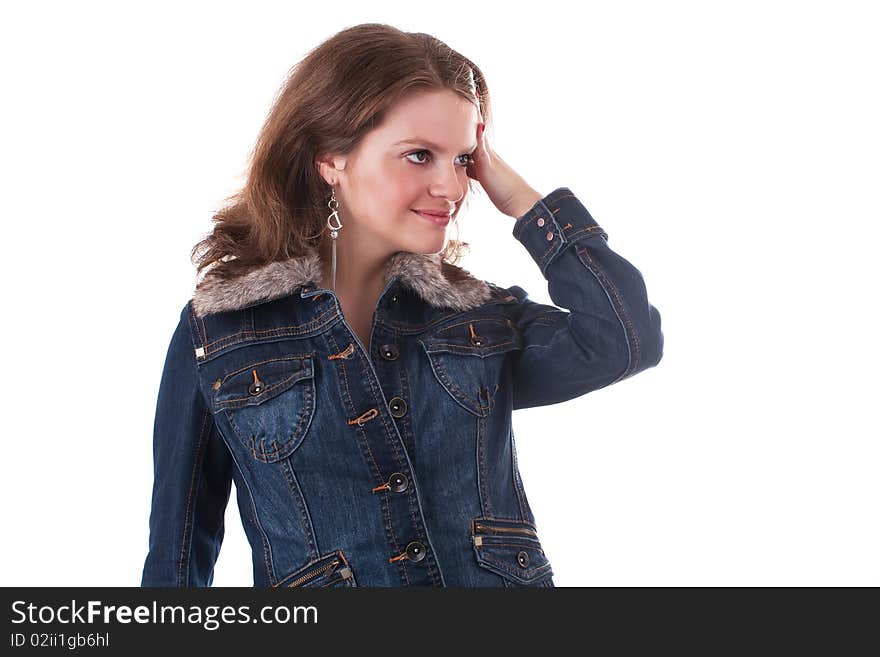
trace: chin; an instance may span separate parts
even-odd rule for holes
[[[439,253],[445,247],[446,243],[445,235],[439,235],[439,236],[416,240],[411,241],[401,249],[409,252],[429,255]]]

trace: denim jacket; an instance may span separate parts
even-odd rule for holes
[[[660,362],[663,340],[659,311],[649,303],[641,272],[607,245],[608,236],[569,188],[560,187],[543,198],[513,224],[512,235],[526,248],[548,283],[553,306],[533,302],[521,287],[500,288],[432,255],[397,252],[387,261],[384,288],[375,308],[369,344],[362,344],[346,321],[334,291],[318,287],[321,269],[317,251],[263,265],[225,282],[208,271],[183,309],[168,349],[158,395],[153,433],[154,478],[147,553],[140,586],[210,587],[224,532],[224,515],[233,482],[252,556],[254,587],[554,586],[551,564],[543,549],[518,469],[511,411],[562,402],[618,382]]]

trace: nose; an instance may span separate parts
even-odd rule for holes
[[[436,197],[442,197],[447,199],[456,205],[463,199],[464,190],[468,188],[459,181],[459,174],[455,164],[448,167],[443,167],[438,174],[438,177],[432,185],[432,195]]]

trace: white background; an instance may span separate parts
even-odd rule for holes
[[[530,2],[519,7],[448,0],[440,3],[385,2],[277,3],[29,3],[0,13],[3,274],[3,529],[0,585],[138,585],[146,552],[152,478],[152,421],[167,342],[196,280],[189,249],[209,229],[212,212],[241,185],[249,150],[285,73],[311,48],[341,29],[362,22],[386,22],[404,30],[429,32],[479,63],[494,98],[495,126],[488,134],[496,150],[539,192],[569,186],[609,234],[609,246],[638,267],[661,317],[666,349],[660,365],[621,383],[562,404],[516,412],[514,420],[521,472],[557,586],[666,585],[880,585],[877,383],[878,99],[879,23],[869,2]],[[465,267],[484,279],[525,288],[537,301],[550,302],[545,280],[511,232],[512,219],[497,212],[483,193],[474,198],[461,235],[473,245]],[[233,491],[214,585],[252,585],[251,562]]]

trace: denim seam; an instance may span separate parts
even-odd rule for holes
[[[207,355],[231,345],[263,338],[278,337],[292,337],[304,335],[323,328],[327,325],[332,323],[332,316],[336,315],[335,308],[331,308],[310,321],[300,325],[291,325],[275,327],[258,331],[254,330],[250,335],[243,336],[239,333],[224,336],[210,342],[206,342],[202,345]]]
[[[481,508],[482,512],[487,514],[492,513],[492,502],[487,484],[488,480],[488,476],[485,455],[485,423],[482,417],[475,418],[476,426],[476,440],[478,447],[478,462],[479,492],[481,500]]]
[[[631,318],[625,307],[622,297],[613,282],[607,277],[597,261],[592,258],[587,248],[580,248],[575,250],[578,256],[586,257],[588,263],[583,263],[582,258],[578,258],[594,276],[608,297],[622,327],[628,351],[628,365],[621,374],[612,381],[610,385],[624,378],[637,367],[640,361],[640,344]],[[609,293],[609,286],[613,294]]]
[[[181,538],[181,550],[178,563],[178,587],[183,582],[186,586],[189,581],[189,573],[192,554],[192,520],[194,512],[194,490],[197,490],[201,480],[203,445],[205,430],[210,414],[206,407],[202,416],[200,433],[196,445],[196,449],[187,500],[183,531]]]
[[[292,499],[292,504],[297,508],[299,517],[309,548],[309,559],[317,558],[321,555],[321,550],[318,544],[317,537],[308,507],[300,486],[297,479],[289,457],[282,460],[281,464],[283,475]]]
[[[218,388],[222,387],[229,378],[237,375],[247,370],[272,362],[298,360],[306,361],[315,357],[316,352],[310,352],[305,354],[301,354],[269,359],[247,365],[227,374],[221,379]],[[307,372],[300,370],[292,374],[283,380],[263,389],[262,395],[283,386],[294,379],[293,384],[304,379],[310,379],[314,376],[312,364],[309,362],[309,368]],[[215,393],[214,406],[217,408],[224,408],[231,402],[238,402],[252,399],[249,397],[244,397],[220,400],[216,398]]]
[[[264,563],[269,581],[273,585],[277,580],[275,574],[274,563],[272,555],[271,546],[266,536],[258,517],[255,499],[249,483],[238,461],[235,450],[230,448],[230,453],[244,485],[248,493],[248,497],[251,503],[252,517],[263,547],[263,553]]]
[[[515,492],[520,510],[520,514],[524,519],[526,516],[526,509],[523,498],[525,494],[520,485],[515,442],[513,436],[513,429],[512,426],[509,435],[509,443],[511,451],[511,474]]]
[[[485,554],[481,554],[480,559],[485,562],[494,566],[502,570],[512,577],[521,577],[529,580],[544,574],[551,569],[551,565],[548,561],[540,566],[523,569],[520,575],[515,574],[510,566],[507,562],[501,561]]]
[[[430,348],[432,349],[438,347],[453,347],[467,350],[475,353],[486,352],[487,350],[512,344],[516,344],[516,340],[509,340],[509,341],[488,345],[485,347],[476,347],[474,348],[459,344],[452,343],[430,342]],[[491,353],[487,353],[487,355],[494,355]]]
[[[514,518],[489,515],[483,515],[475,520],[483,520],[505,522],[516,524],[523,524],[527,525],[537,533],[537,527],[535,523],[519,518]]]
[[[475,407],[467,396],[453,380],[446,371],[442,363],[442,356],[438,355],[446,352],[431,353],[425,348],[433,372],[443,388],[448,392],[453,399],[471,413],[479,417],[483,408],[482,404],[478,401]]]

